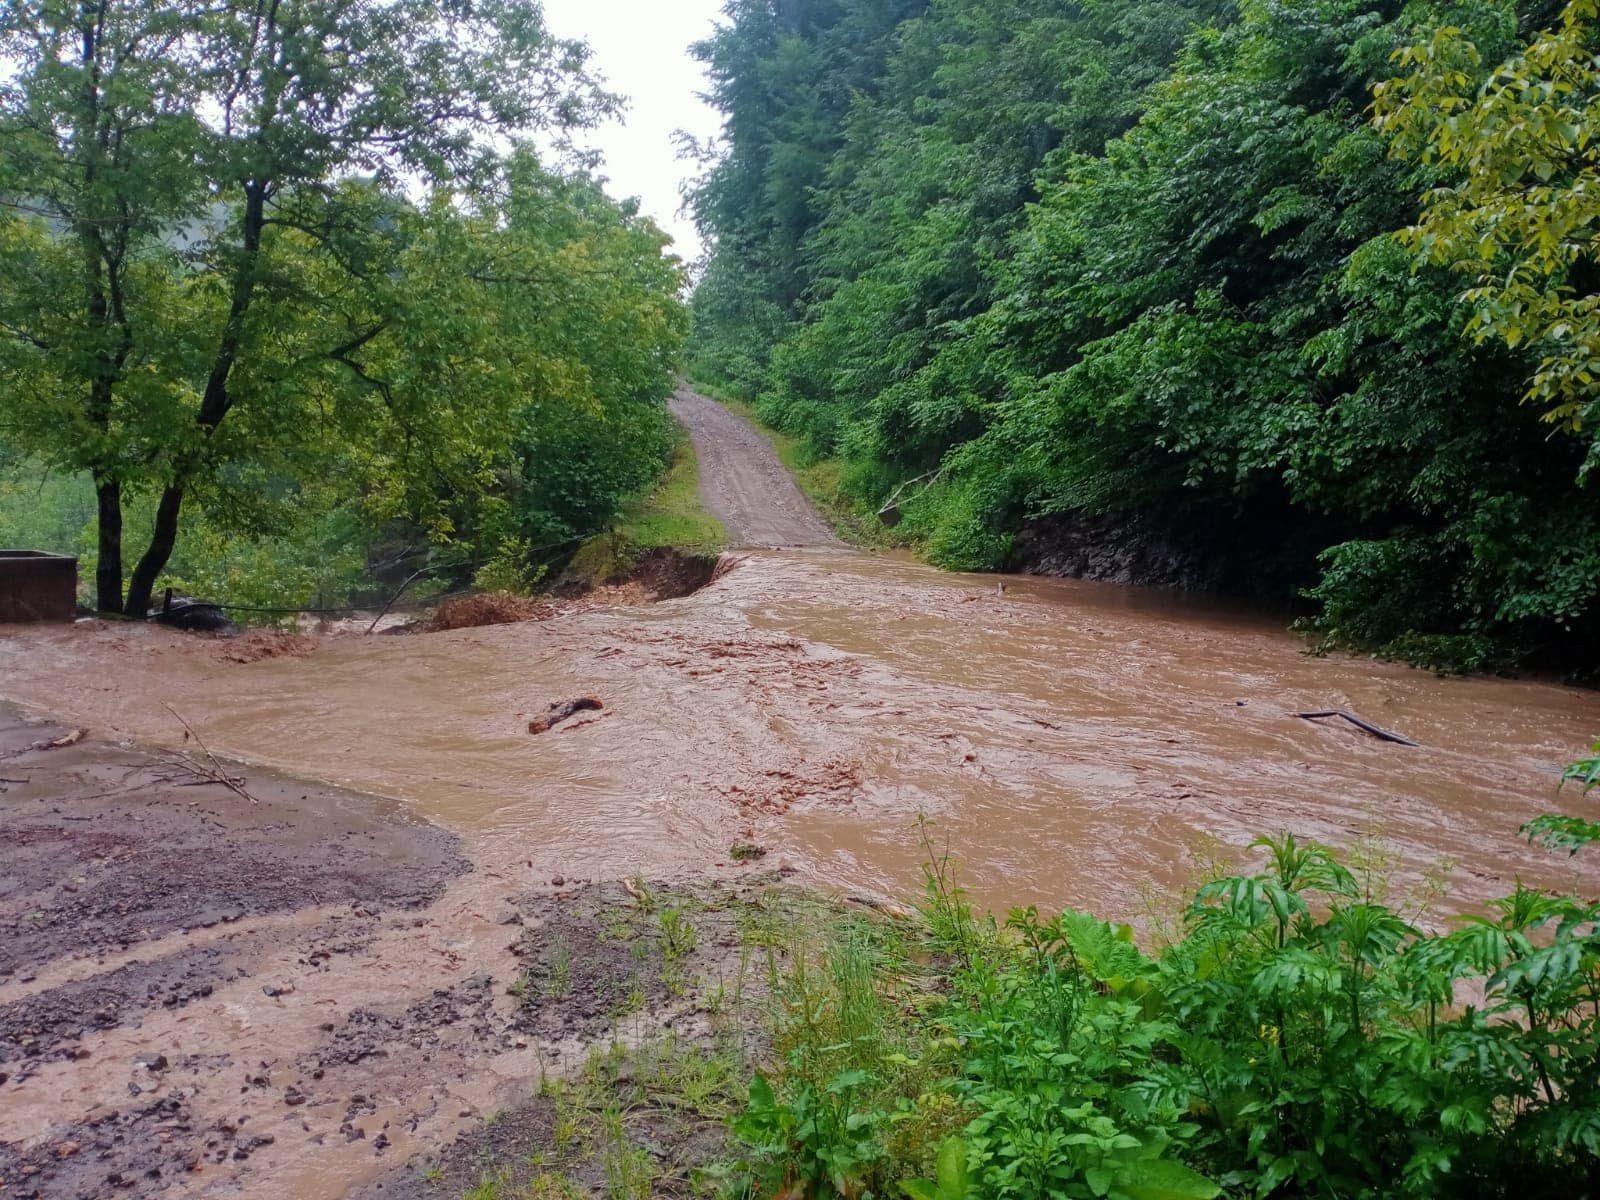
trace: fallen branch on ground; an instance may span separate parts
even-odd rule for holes
[[[88,730],[83,727],[78,727],[56,738],[39,740],[21,748],[0,754],[0,760],[12,758],[28,753],[50,749],[67,747],[75,744],[87,735]]]
[[[259,800],[245,789],[242,779],[229,775],[221,763],[210,751],[193,727],[171,706],[162,701],[162,705],[185,729],[185,740],[192,738],[207,761],[202,763],[181,751],[170,751],[172,757],[166,764],[183,770],[195,777],[187,784],[213,783],[224,787],[253,804],[259,804]]]

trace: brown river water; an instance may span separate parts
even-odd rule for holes
[[[1150,888],[1182,888],[1195,858],[1246,845],[1255,834],[1285,829],[1341,846],[1382,841],[1403,884],[1448,861],[1455,902],[1466,905],[1509,888],[1514,879],[1594,892],[1600,879],[1589,860],[1556,858],[1518,841],[1519,823],[1577,794],[1556,794],[1560,768],[1600,734],[1600,694],[1544,682],[1449,677],[1350,656],[1312,657],[1279,620],[1151,591],[1060,580],[959,576],[889,557],[825,549],[744,554],[734,569],[694,595],[653,605],[587,611],[548,621],[413,636],[329,638],[308,655],[228,663],[209,641],[156,628],[97,625],[0,633],[0,697],[88,726],[99,736],[170,745],[184,736],[170,704],[215,753],[394,798],[463,837],[467,856],[492,876],[595,878],[688,872],[726,863],[733,840],[755,840],[810,881],[846,890],[901,894],[920,885],[919,812],[950,842],[972,896],[987,906],[1072,904],[1136,918]],[[1313,723],[1289,715],[1304,708],[1345,708],[1421,743],[1416,749],[1379,741],[1340,721]],[[584,694],[599,696],[606,707],[535,737],[525,727],[550,702]]]

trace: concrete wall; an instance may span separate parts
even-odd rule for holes
[[[49,622],[70,622],[75,618],[77,583],[77,558],[24,550],[0,550],[0,623]]]

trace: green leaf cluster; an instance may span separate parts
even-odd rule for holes
[[[1197,889],[1176,932],[1152,954],[1136,945],[1132,930],[1074,910],[1049,918],[1021,909],[1001,924],[971,914],[944,858],[933,861],[923,919],[912,928],[871,931],[854,925],[790,956],[770,1068],[756,1079],[737,1129],[749,1152],[743,1169],[760,1194],[951,1200],[994,1197],[1201,1200],[1215,1196],[1391,1198],[1588,1196],[1600,1164],[1600,904],[1521,887],[1473,915],[1433,924],[1384,900],[1380,873],[1353,870],[1326,848],[1285,835],[1257,840],[1266,862],[1256,872],[1218,877]]]
[[[1184,565],[1175,575],[1282,601],[1307,601],[1326,635],[1452,669],[1542,659],[1566,669],[1592,668],[1600,654],[1600,521],[1583,472],[1595,446],[1588,426],[1552,428],[1517,400],[1548,363],[1552,337],[1486,337],[1482,304],[1462,294],[1461,273],[1481,250],[1496,271],[1526,261],[1525,283],[1569,308],[1592,302],[1592,220],[1580,209],[1592,146],[1581,121],[1545,121],[1551,110],[1586,105],[1595,23],[1580,5],[1559,19],[1552,6],[1499,0],[1297,0],[1244,4],[930,0],[883,39],[855,39],[846,74],[829,50],[856,17],[850,4],[780,6],[807,17],[786,34],[813,54],[807,87],[771,87],[778,43],[755,34],[782,16],[736,5],[713,45],[727,76],[713,97],[725,113],[725,156],[696,193],[700,220],[716,246],[694,298],[693,367],[753,398],[761,417],[842,463],[840,484],[869,512],[909,480],[900,528],[937,563],[976,570],[1034,565],[1085,537],[1115,546],[1157,545]],[[788,210],[780,255],[773,250],[775,127],[819,165],[806,179],[804,213]],[[1410,155],[1438,133],[1428,97],[1475,94],[1493,146],[1463,125],[1450,152]],[[1449,195],[1478,214],[1447,244],[1438,214]],[[1429,82],[1429,63],[1470,58],[1449,80]],[[1562,164],[1541,182],[1533,135]],[[1517,201],[1521,233],[1484,206]],[[1560,335],[1577,347],[1582,314],[1566,314]]]

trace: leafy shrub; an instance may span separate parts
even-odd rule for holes
[[[770,1071],[758,1076],[736,1129],[751,1150],[744,1176],[760,1194],[959,1200],[960,1196],[1203,1200],[1221,1195],[1303,1197],[1587,1196],[1600,1164],[1600,904],[1521,887],[1443,933],[1420,929],[1326,849],[1287,835],[1257,840],[1266,868],[1205,883],[1187,908],[1181,934],[1150,955],[1135,944],[1131,930],[1073,910],[1045,920],[1031,909],[979,921],[955,885],[946,856],[931,858],[923,917],[909,932],[851,930],[792,958]]]

